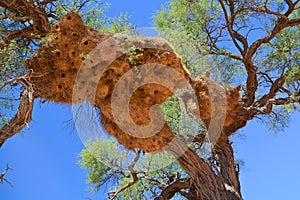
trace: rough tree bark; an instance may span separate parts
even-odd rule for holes
[[[4,83],[3,87],[4,86],[10,83],[14,82],[19,84],[19,83],[23,85],[25,89],[24,90],[20,95],[20,104],[18,109],[17,112],[13,118],[0,129],[0,148],[6,140],[11,137],[20,132],[24,127],[28,126],[28,124],[32,119],[32,112],[34,101],[33,95],[34,91],[32,84],[30,82],[30,70],[26,75],[19,77],[14,78]]]

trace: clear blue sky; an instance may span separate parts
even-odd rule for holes
[[[33,120],[30,124],[30,129],[7,141],[0,150],[0,171],[5,168],[7,163],[15,169],[8,172],[6,178],[12,182],[14,187],[10,188],[8,184],[0,185],[0,200],[63,200],[70,199],[74,200],[93,199],[98,200],[105,195],[100,192],[96,194],[91,194],[87,191],[86,178],[85,174],[81,168],[77,165],[78,154],[84,147],[76,133],[71,134],[67,121],[72,118],[71,110],[68,106],[62,105],[56,105],[52,103],[40,105],[36,103],[33,115]],[[254,121],[249,124],[239,132],[246,136],[246,139],[234,138],[234,146],[237,153],[237,158],[245,160],[245,166],[242,170],[241,175],[242,192],[245,200],[264,200],[268,199],[277,200],[287,199],[288,200],[295,200],[300,198],[299,182],[300,178],[300,137],[299,132],[300,113],[295,113],[291,119],[290,128],[283,133],[276,134],[269,132],[265,126]],[[161,1],[140,1],[132,0],[122,1],[115,0],[109,1],[111,4],[111,8],[108,12],[109,15],[116,16],[121,12],[127,12],[132,16],[131,20],[139,27],[147,27],[151,26],[151,17],[155,10],[159,9]]]

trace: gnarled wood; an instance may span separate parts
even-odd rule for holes
[[[13,118],[3,126],[0,130],[0,148],[6,140],[11,137],[18,133],[26,126],[28,126],[28,124],[32,119],[32,111],[34,102],[33,93],[34,92],[32,84],[29,82],[30,74],[30,73],[25,74],[27,75],[17,78],[15,78],[15,82],[22,83],[25,88],[20,97],[20,103],[17,112]]]

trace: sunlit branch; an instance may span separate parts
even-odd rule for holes
[[[189,187],[189,185],[190,179],[188,178],[184,179],[179,179],[177,180],[173,183],[169,185],[165,188],[164,188],[162,192],[155,200],[166,200],[170,199],[178,192],[183,189],[185,189]]]
[[[300,105],[300,93],[299,91],[297,95],[288,96],[290,97],[280,98],[270,99],[269,102],[269,104],[276,105],[285,105],[295,103],[299,103]]]
[[[275,80],[271,86],[271,87],[268,93],[266,94],[253,104],[255,105],[253,106],[256,106],[261,107],[266,105],[269,99],[274,98],[277,93],[283,85],[285,81],[286,77],[286,75],[283,75],[281,76]]]

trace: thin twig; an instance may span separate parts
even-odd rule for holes
[[[7,175],[8,170],[14,170],[8,166],[8,163],[6,167],[6,168],[0,175],[0,181],[2,185],[4,181],[5,182],[7,183],[12,187],[13,187],[12,183],[8,181],[5,177],[6,173]]]
[[[140,151],[137,149],[135,149],[136,156],[133,161],[129,166],[128,168],[133,178],[133,180],[125,185],[125,186],[122,187],[118,190],[113,191],[109,193],[109,195],[112,194],[112,196],[108,198],[110,199],[108,200],[112,200],[116,198],[119,193],[125,190],[133,185],[137,182],[138,182],[137,172],[134,169],[135,164],[136,164],[140,157]]]

